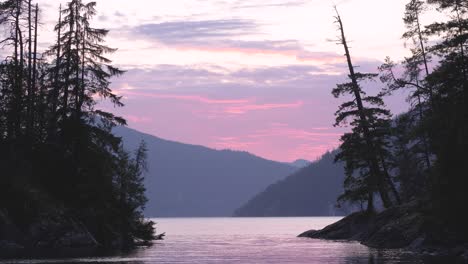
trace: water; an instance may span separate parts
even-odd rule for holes
[[[167,232],[166,240],[156,242],[152,247],[138,249],[130,253],[121,254],[117,256],[81,258],[59,259],[21,260],[0,261],[0,264],[9,263],[41,264],[50,263],[101,263],[136,264],[159,263],[250,263],[254,264],[271,263],[321,263],[325,264],[358,263],[440,263],[425,260],[411,253],[400,250],[374,250],[354,242],[326,241],[295,237],[302,232],[311,229],[319,229],[340,219],[338,218],[183,218],[175,219],[168,218],[154,220],[157,224],[158,232]]]

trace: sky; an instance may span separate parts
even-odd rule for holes
[[[130,127],[166,139],[215,148],[247,151],[259,156],[278,161],[293,161],[297,159],[315,160],[325,152],[338,146],[340,137],[348,128],[334,126],[334,113],[341,101],[331,96],[331,90],[346,79],[346,66],[342,47],[336,44],[337,35],[333,5],[337,5],[344,23],[354,62],[362,72],[375,72],[387,55],[397,62],[409,54],[401,37],[405,29],[402,19],[406,0],[170,0],[97,0],[98,13],[93,21],[95,26],[111,29],[106,44],[119,50],[110,57],[116,65],[127,71],[125,75],[112,80],[111,88],[124,99],[125,107],[115,109],[104,103],[99,106],[126,118]],[[46,48],[54,39],[53,25],[58,18],[58,10],[61,0],[38,0],[42,7],[41,46]],[[408,109],[404,94],[389,97],[386,104],[396,114]],[[382,84],[376,82],[368,86],[369,92],[382,88]]]

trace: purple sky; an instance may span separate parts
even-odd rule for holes
[[[128,119],[129,126],[162,138],[220,149],[244,150],[266,158],[281,161],[291,161],[301,158],[313,160],[339,144],[339,137],[347,128],[333,128],[334,114],[340,102],[330,94],[335,85],[344,80],[346,71],[342,48],[331,41],[337,36],[333,16],[333,1],[306,0],[170,0],[97,0],[99,13],[95,21],[96,25],[112,29],[107,44],[120,49],[112,58],[116,64],[128,71],[123,77],[113,80],[112,88],[124,98],[125,108],[114,110]],[[404,30],[402,19],[406,0],[353,0],[337,1],[350,39],[355,62],[361,71],[375,71],[387,55],[398,61],[407,55],[401,36]],[[50,44],[44,41],[53,39],[51,28],[59,3],[67,1],[40,0],[45,8],[42,14],[44,19],[42,34],[44,47]],[[389,99],[388,105],[396,114],[408,108],[403,94]],[[369,89],[377,91],[382,85],[374,82]]]

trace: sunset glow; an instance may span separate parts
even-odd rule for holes
[[[355,62],[360,66],[359,70],[375,72],[387,55],[398,61],[408,54],[400,33],[405,31],[401,17],[406,1],[345,0],[337,1],[224,0],[220,1],[192,0],[158,1],[150,0],[136,0],[132,6],[125,0],[97,0],[99,12],[95,21],[97,25],[111,29],[107,44],[120,50],[111,56],[115,63],[128,72],[113,81],[112,88],[124,98],[125,108],[113,110],[127,119],[130,127],[162,138],[220,149],[232,149],[246,151],[270,159],[290,162],[299,158],[313,160],[339,145],[339,137],[347,129],[333,127],[333,115],[340,102],[331,95],[331,90],[346,77],[346,67],[341,46],[336,46],[336,26],[334,22],[333,4],[338,5],[345,20]],[[62,1],[42,0],[44,24],[40,33],[44,39],[50,39],[50,43],[40,43],[43,50],[54,40],[52,25],[58,15],[56,11]],[[389,99],[389,106],[396,113],[406,110],[402,94],[396,100]],[[99,107],[110,108],[105,102]]]

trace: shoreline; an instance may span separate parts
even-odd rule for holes
[[[330,240],[355,241],[371,248],[380,249],[401,249],[410,251],[424,256],[441,257],[452,257],[461,263],[468,263],[468,242],[461,242],[456,233],[449,231],[426,214],[424,208],[420,202],[416,201],[411,203],[388,209],[378,213],[358,212],[350,215],[320,230],[311,230],[301,233],[298,237],[317,239]]]

